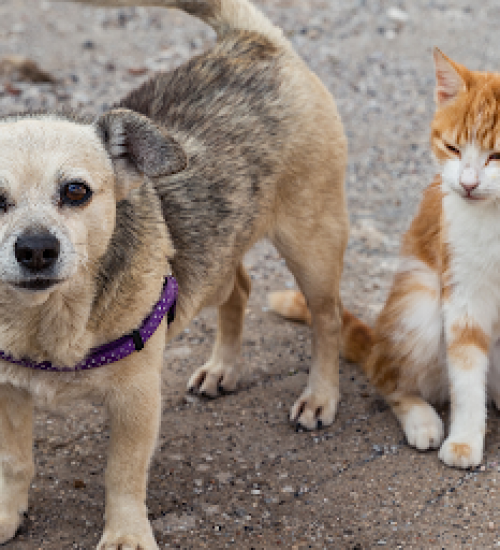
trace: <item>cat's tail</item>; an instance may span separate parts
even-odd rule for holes
[[[344,308],[342,318],[341,353],[346,360],[360,364],[365,371],[368,358],[372,350],[374,339],[372,330],[369,326]]]
[[[344,308],[342,318],[341,353],[346,360],[360,364],[364,369],[373,346],[374,339],[372,331],[370,327]],[[299,291],[293,290],[285,290],[271,293],[268,298],[269,308],[276,313],[285,318],[292,320],[311,324],[311,315],[304,297]]]
[[[234,30],[251,31],[262,35],[277,45],[290,44],[284,36],[282,30],[275,26],[254,6],[247,0],[73,0],[78,2],[106,7],[131,6],[155,6],[169,8],[176,8],[186,12],[198,18],[213,27],[219,38]]]

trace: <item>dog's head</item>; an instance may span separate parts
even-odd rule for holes
[[[145,177],[155,178],[175,173],[185,168],[186,158],[180,146],[165,132],[144,116],[122,109],[115,109],[101,116],[95,123],[89,124],[61,116],[31,116],[0,119],[0,284],[15,288],[39,304],[56,288],[75,277],[80,270],[96,264],[105,253],[115,228],[116,204],[143,183]]]

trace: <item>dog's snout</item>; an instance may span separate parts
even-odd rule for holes
[[[32,272],[39,272],[48,269],[57,261],[60,251],[60,244],[58,239],[48,232],[47,233],[31,234],[27,234],[19,236],[15,244],[15,255],[17,262],[27,269]]]

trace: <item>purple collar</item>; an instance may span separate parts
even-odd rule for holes
[[[56,372],[74,372],[92,369],[121,360],[136,351],[142,350],[145,344],[158,328],[167,313],[167,325],[172,322],[175,316],[175,309],[178,292],[178,284],[173,276],[167,276],[165,282],[161,297],[150,314],[143,322],[139,329],[134,330],[131,334],[123,336],[114,341],[92,349],[87,357],[73,367],[58,367],[49,362],[36,363],[29,360],[16,360],[10,355],[0,350],[0,359],[33,369]]]

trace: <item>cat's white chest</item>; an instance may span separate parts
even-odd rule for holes
[[[453,287],[452,308],[466,312],[485,330],[491,334],[499,329],[500,309],[500,208],[494,204],[468,203],[456,194],[445,196],[443,203],[446,227],[445,236],[450,252],[450,274]]]

